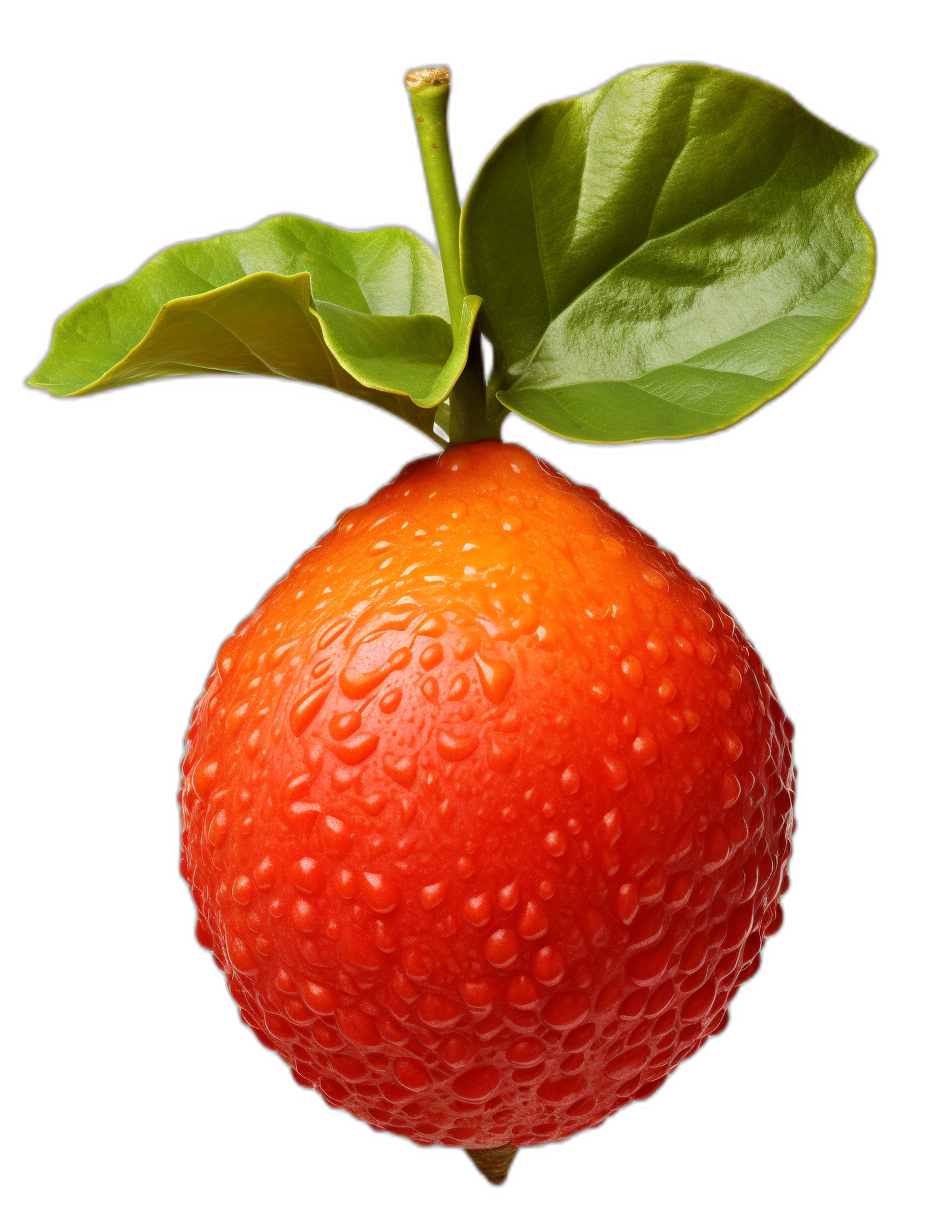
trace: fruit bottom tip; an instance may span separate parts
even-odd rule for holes
[[[493,1185],[502,1185],[506,1179],[518,1148],[508,1145],[500,1147],[487,1149],[467,1149],[467,1153],[475,1165],[485,1178]]]

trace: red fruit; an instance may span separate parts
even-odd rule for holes
[[[563,1138],[652,1093],[672,1069],[724,1025],[734,990],[755,971],[765,935],[776,930],[792,825],[791,733],[758,657],[726,610],[667,553],[600,501],[518,447],[486,441],[415,462],[309,551],[222,647],[190,727],[182,793],[183,868],[200,912],[200,932],[224,969],[244,1020],[292,1066],[296,1079],[375,1126],[425,1142],[483,1148]]]

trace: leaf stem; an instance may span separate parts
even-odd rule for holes
[[[450,89],[450,71],[442,66],[414,70],[406,76],[406,85],[410,92],[429,198],[436,230],[452,329],[456,338],[462,326],[465,291],[461,270],[460,249],[460,224],[461,208],[456,186],[447,129],[447,108]],[[487,412],[485,382],[479,329],[475,327],[471,339],[466,364],[450,395],[450,418],[449,441],[453,444],[499,436],[499,425],[491,422]]]

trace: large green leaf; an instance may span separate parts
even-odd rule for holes
[[[484,299],[481,321],[496,350],[492,387],[503,405],[566,437],[602,441],[691,436],[726,427],[776,395],[810,367],[852,320],[866,299],[875,266],[872,236],[855,208],[854,191],[874,153],[813,117],[786,94],[755,79],[693,64],[632,70],[589,94],[539,108],[506,137],[484,165],[466,202],[462,222],[462,258],[466,289]]]
[[[267,220],[250,229],[175,247],[158,254],[125,283],[105,289],[77,306],[57,323],[50,352],[29,383],[60,395],[78,395],[157,377],[221,371],[273,375],[325,385],[372,402],[403,417],[432,435],[433,408],[444,401],[463,367],[479,301],[468,296],[457,330],[451,328],[439,258],[422,239],[397,227],[352,234],[302,217],[284,216]]]

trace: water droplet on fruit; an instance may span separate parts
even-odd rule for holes
[[[291,975],[284,969],[280,967],[275,981],[275,985],[278,990],[287,994],[294,994],[297,990],[297,986]]]
[[[246,906],[251,902],[253,895],[253,889],[251,881],[247,876],[242,875],[236,878],[232,887],[232,896],[236,903],[242,906]]]
[[[433,643],[425,648],[419,656],[419,664],[425,670],[429,671],[440,664],[443,660],[444,654],[441,644],[437,643]]]
[[[491,913],[490,894],[484,893],[467,899],[463,907],[463,915],[468,922],[477,927],[481,927],[489,921]]]
[[[605,1075],[613,1081],[623,1083],[629,1080],[633,1075],[637,1075],[647,1064],[650,1059],[650,1050],[645,1046],[640,1046],[627,1051],[624,1051],[607,1063],[604,1069]]]
[[[511,929],[503,928],[490,935],[485,944],[484,951],[487,959],[493,966],[504,968],[511,965],[515,960],[518,954],[520,946],[518,935]]]
[[[633,742],[632,748],[637,759],[643,767],[654,763],[658,755],[658,747],[654,736],[648,731],[643,729]]]
[[[394,688],[385,693],[381,698],[379,702],[379,707],[383,713],[394,713],[398,708],[402,699],[402,689],[398,688]]]
[[[336,817],[330,815],[324,817],[318,824],[317,829],[323,846],[328,854],[336,857],[343,854],[351,844],[351,836],[344,821]]]
[[[519,756],[519,745],[511,738],[493,732],[489,734],[487,746],[487,760],[490,768],[498,772],[505,772],[511,769]]]
[[[494,989],[492,984],[484,979],[475,981],[463,981],[460,985],[462,998],[467,1005],[475,1010],[486,1010],[493,1004],[494,996]]]
[[[334,1015],[336,1004],[335,998],[331,990],[324,986],[313,981],[305,980],[300,985],[300,992],[307,1005],[318,1014],[324,1017]]]
[[[510,980],[507,986],[506,997],[508,1003],[522,1010],[528,1010],[536,1008],[541,1003],[541,995],[532,980],[527,975],[519,975]]]
[[[454,1068],[458,1068],[469,1063],[473,1058],[475,1050],[471,1041],[464,1037],[452,1035],[441,1042],[437,1050],[439,1054],[446,1063]]]
[[[544,836],[543,843],[545,849],[549,854],[555,857],[559,857],[563,855],[567,848],[567,839],[561,830],[551,830]]]
[[[644,677],[643,669],[639,660],[633,656],[628,656],[621,661],[621,670],[628,681],[636,688],[642,684]]]
[[[706,641],[700,640],[696,646],[696,653],[701,662],[708,666],[712,664],[717,654],[716,648]]]
[[[393,1063],[393,1073],[398,1083],[409,1090],[415,1091],[422,1090],[431,1085],[431,1079],[427,1070],[419,1063],[409,1058],[400,1058]]]
[[[624,883],[618,890],[616,896],[616,910],[620,920],[627,925],[631,924],[637,913],[639,902],[638,887],[633,883]]]
[[[507,911],[514,909],[518,905],[519,897],[519,890],[517,882],[513,882],[503,888],[498,892],[497,900],[501,909]]]
[[[420,894],[420,900],[424,909],[431,910],[438,906],[443,900],[447,891],[447,884],[443,881],[432,884],[423,888]]]
[[[241,974],[246,975],[255,974],[259,968],[254,955],[242,939],[232,934],[228,941],[228,948],[229,960],[233,968]]]
[[[383,759],[383,767],[387,774],[397,783],[404,786],[411,786],[416,777],[417,769],[417,760],[415,755],[394,756],[386,753]]]
[[[535,1065],[545,1056],[545,1048],[541,1041],[536,1039],[522,1039],[513,1043],[508,1047],[505,1055],[508,1062],[512,1065],[519,1068],[527,1068]]]
[[[569,1030],[581,1024],[589,1014],[591,1007],[590,997],[584,992],[565,991],[552,996],[542,1012],[542,1018],[548,1025],[557,1030]]]
[[[586,1087],[586,1080],[580,1075],[571,1075],[561,1078],[547,1078],[539,1087],[537,1093],[539,1098],[549,1103],[562,1103],[566,1101],[575,1099]]]
[[[337,1054],[331,1058],[332,1068],[338,1073],[340,1077],[350,1082],[355,1083],[369,1076],[368,1068],[362,1061],[352,1056],[341,1054]]]
[[[355,1044],[370,1047],[380,1043],[381,1037],[376,1025],[374,1018],[356,1009],[344,1009],[338,1008],[336,1012],[336,1022],[339,1030],[344,1038]]]
[[[661,900],[666,884],[666,872],[662,866],[658,866],[641,881],[638,888],[639,901],[645,904],[649,904]]]
[[[764,932],[767,937],[774,935],[782,926],[784,915],[782,905],[777,903],[764,921]]]
[[[722,746],[726,759],[730,762],[736,762],[742,754],[743,750],[743,745],[739,737],[733,732],[729,731],[724,734],[722,740]]]
[[[613,790],[621,790],[628,784],[628,772],[624,763],[619,759],[608,754],[602,756],[602,763],[606,772],[607,779]]]
[[[291,920],[295,928],[302,932],[311,932],[315,930],[319,919],[317,910],[309,900],[301,898],[296,898],[291,911]]]
[[[673,682],[670,678],[665,676],[658,687],[658,695],[663,703],[668,704],[672,701],[676,694],[676,688]]]
[[[353,668],[350,664],[343,669],[339,677],[339,685],[343,694],[351,700],[358,700],[365,697],[385,680],[393,672],[408,666],[411,660],[411,651],[405,646],[391,654],[386,662],[379,667],[370,671],[363,671]]]
[[[427,676],[420,684],[420,690],[425,698],[431,703],[435,704],[439,703],[440,691],[437,680],[432,676]]]
[[[472,633],[465,633],[457,642],[454,647],[454,654],[456,659],[463,661],[471,657],[476,650],[478,643],[476,635]]]
[[[369,816],[378,816],[386,806],[389,798],[383,793],[373,793],[367,796],[359,798],[359,804]]]
[[[431,637],[440,637],[447,631],[447,623],[441,615],[433,614],[428,616],[415,628],[415,635],[423,635]]]
[[[376,749],[380,738],[378,734],[358,732],[340,741],[333,750],[336,756],[344,763],[352,766],[360,764]]]
[[[646,644],[646,648],[654,661],[658,664],[662,664],[666,662],[669,654],[667,646],[663,638],[655,634],[648,638]]]
[[[566,970],[566,965],[564,959],[558,950],[552,946],[543,946],[533,955],[531,966],[532,972],[536,979],[547,986],[551,986],[559,982],[563,977]]]
[[[500,1081],[500,1073],[494,1066],[483,1066],[465,1072],[452,1081],[451,1088],[458,1098],[467,1102],[481,1103],[488,1099],[498,1086]]]
[[[229,823],[227,815],[224,810],[220,810],[212,819],[209,823],[207,834],[208,841],[213,847],[218,848],[220,847],[228,835],[229,829]]]
[[[248,703],[244,703],[230,712],[226,718],[225,723],[226,730],[231,734],[235,734],[240,728],[244,720],[248,713],[249,707]]]
[[[452,680],[448,695],[448,699],[452,701],[460,700],[466,696],[470,686],[470,682],[467,676],[463,674],[459,674]]]
[[[527,940],[535,940],[544,936],[548,929],[548,917],[543,907],[536,900],[530,900],[525,903],[518,919],[517,930],[520,936]]]
[[[698,990],[689,996],[683,1004],[680,1011],[681,1020],[685,1022],[695,1022],[702,1021],[713,1006],[716,993],[716,984],[714,979],[709,981]]]
[[[204,757],[197,763],[192,776],[192,783],[194,790],[201,800],[207,801],[218,780],[219,764],[214,758]]]
[[[320,635],[316,645],[316,651],[319,652],[325,649],[337,640],[339,636],[347,630],[351,622],[350,618],[339,618],[324,629]]]
[[[571,763],[562,773],[560,779],[560,785],[565,794],[571,795],[576,794],[580,787],[580,775],[576,766]]]
[[[633,956],[627,966],[627,974],[637,983],[645,985],[653,985],[662,979],[667,969],[673,950],[672,940],[666,940],[660,944]]]
[[[295,887],[309,894],[314,894],[318,892],[322,885],[323,876],[321,867],[316,860],[311,857],[306,856],[295,862],[290,871],[290,880]]]
[[[399,899],[399,892],[396,883],[390,878],[381,874],[369,872],[365,872],[361,874],[360,888],[362,897],[371,909],[379,913],[390,913],[396,906]]]
[[[351,768],[347,766],[341,765],[333,768],[331,775],[331,781],[333,788],[337,791],[345,791],[356,781],[361,772],[359,768]]]
[[[439,729],[436,738],[436,743],[439,754],[446,760],[454,762],[460,761],[471,755],[477,748],[479,741],[478,734],[470,733],[463,735],[456,735],[444,729]]]
[[[582,1052],[590,1042],[595,1034],[596,1028],[594,1024],[589,1023],[571,1030],[562,1042],[562,1048],[568,1052]]]
[[[665,576],[656,570],[647,569],[642,572],[642,578],[648,585],[654,589],[665,592],[669,592],[669,585]]]
[[[428,991],[422,998],[418,1007],[419,1018],[425,1025],[438,1029],[449,1029],[458,1023],[463,1015],[462,1007],[457,1003],[444,995]]]
[[[602,826],[607,844],[611,846],[617,843],[622,833],[621,817],[618,809],[612,809],[602,817]]]
[[[395,953],[398,947],[398,942],[395,933],[385,923],[382,919],[377,919],[374,923],[372,936],[374,943],[378,950],[385,954]]]
[[[489,701],[495,704],[500,704],[508,692],[514,678],[514,671],[510,664],[502,660],[486,658],[475,653],[474,660],[483,692]]]
[[[335,713],[330,719],[328,724],[329,732],[334,740],[343,740],[358,730],[362,721],[360,713],[353,711]]]
[[[333,884],[336,890],[343,898],[348,899],[353,898],[357,891],[357,881],[353,871],[347,868],[343,868],[337,871]]]
[[[712,871],[720,866],[728,859],[730,852],[730,844],[725,828],[718,824],[713,824],[707,831],[702,866],[705,872]]]
[[[296,701],[289,713],[289,722],[293,734],[298,737],[306,730],[321,709],[331,688],[331,680],[316,686]]]

